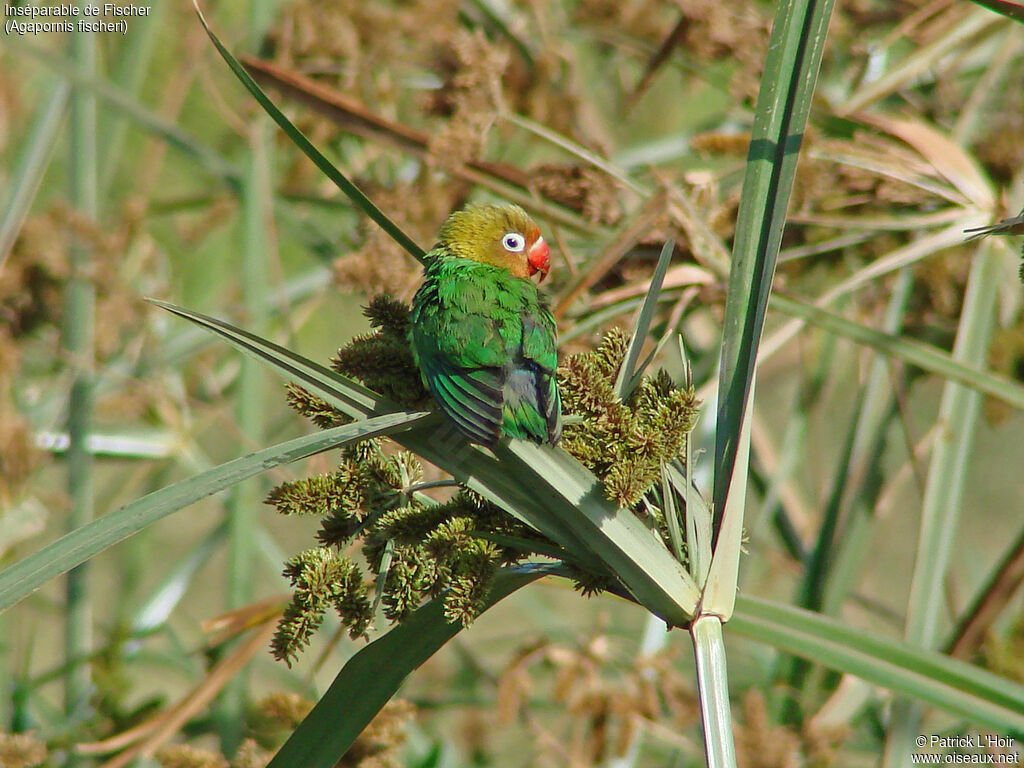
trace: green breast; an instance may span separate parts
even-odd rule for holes
[[[560,428],[560,407],[554,382],[557,355],[554,321],[535,285],[527,279],[514,277],[506,269],[443,254],[434,254],[426,270],[425,281],[414,297],[409,340],[426,387],[459,428],[475,441],[492,445],[502,433],[548,443],[556,439]]]

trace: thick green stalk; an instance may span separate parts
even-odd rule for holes
[[[94,325],[95,292],[89,275],[92,255],[86,244],[76,240],[71,249],[71,276],[67,287],[63,347],[72,375],[68,405],[67,426],[70,441],[67,453],[67,484],[71,505],[67,526],[70,531],[89,523],[93,516],[93,461],[87,445],[92,420],[93,400]],[[64,679],[64,703],[67,714],[73,718],[81,717],[90,692],[90,669],[83,661],[90,653],[92,641],[92,621],[87,566],[83,564],[68,573],[66,583],[65,653],[67,669]],[[71,99],[71,153],[70,174],[72,203],[82,215],[93,221],[97,219],[96,130],[96,105],[94,96],[85,89],[75,87]],[[92,74],[96,68],[95,35],[82,34],[71,36],[72,55],[80,71]]]
[[[690,625],[695,651],[708,766],[731,766],[735,764],[721,627],[731,616],[735,605],[747,483],[756,364],[763,325],[794,179],[799,150],[818,74],[833,0],[782,0],[775,15],[756,111],[737,221],[723,327],[715,437],[713,507],[716,516],[712,560],[696,620]]]
[[[727,296],[716,432],[714,507],[720,514],[725,508],[738,447],[737,443],[754,377],[754,367],[798,159],[798,155],[820,65],[826,32],[833,4],[832,0],[787,0],[779,6],[774,23],[755,118],[742,193]],[[731,489],[745,491],[745,484]]]
[[[272,229],[271,134],[268,117],[260,114],[250,124],[250,148],[242,195],[242,221],[244,230],[240,278],[247,325],[264,335],[269,321],[267,278]],[[261,502],[260,487],[255,480],[234,486],[228,500],[228,580],[226,592],[228,609],[238,609],[252,601],[257,545],[258,512]],[[258,361],[247,356],[243,361],[238,383],[235,413],[242,440],[248,445],[257,446],[263,443],[265,403],[264,374]],[[234,755],[244,736],[245,714],[249,696],[249,673],[244,667],[226,686],[220,699],[218,710],[222,751],[227,755]],[[252,0],[249,5],[248,31],[250,48],[257,48],[272,14],[274,3],[269,0]]]
[[[875,355],[862,389],[847,449],[843,453],[836,475],[835,485],[823,516],[835,534],[819,542],[808,566],[798,605],[838,618],[843,603],[861,571],[874,522],[874,506],[879,490],[877,472],[887,430],[894,407],[891,361],[883,355]],[[882,323],[885,333],[899,334],[913,284],[913,278],[909,268],[903,268],[895,285]],[[810,678],[804,678],[810,668],[808,662],[796,658],[791,666],[787,688],[795,692],[803,688],[803,703],[810,705],[824,671],[819,667]],[[794,722],[799,714],[791,708],[786,718]]]
[[[268,317],[267,288],[269,227],[271,198],[270,165],[270,127],[267,119],[261,115],[253,122],[249,165],[243,196],[243,219],[244,233],[241,274],[242,292],[248,326],[264,334]],[[260,488],[256,480],[234,486],[228,501],[228,566],[227,600],[229,609],[238,609],[252,601],[256,540],[257,513],[261,504]],[[238,383],[235,413],[241,437],[247,447],[260,445],[263,441],[265,404],[265,375],[259,362],[247,356],[243,361]],[[233,754],[242,741],[245,710],[248,697],[248,674],[244,669],[225,687],[220,707],[222,748],[226,754]]]
[[[907,612],[905,640],[912,645],[927,649],[936,649],[941,642],[940,617],[946,605],[944,589],[946,576],[953,557],[968,465],[981,405],[981,395],[976,391],[956,382],[947,382],[943,391],[937,426],[940,431],[929,466],[922,509],[922,517]],[[972,266],[952,359],[980,368],[984,366],[995,319],[996,298],[1002,274],[996,249],[986,242],[980,247]],[[906,700],[898,700],[894,706],[892,723],[886,744],[884,766],[908,766],[915,738],[920,732],[921,706]]]
[[[150,6],[150,16],[133,22],[131,33],[127,38],[121,54],[121,62],[113,81],[120,92],[137,99],[146,81],[150,63],[154,53],[158,48],[160,31],[165,28],[162,16],[166,13],[166,4],[155,3]],[[100,114],[100,134],[106,138],[101,148],[99,167],[100,186],[104,194],[109,193],[113,179],[126,144],[125,140],[129,124],[125,114],[115,110],[106,110]]]
[[[691,623],[690,632],[694,648],[700,706],[706,753],[707,768],[732,768],[736,763],[728,686],[726,657],[721,620],[716,616],[703,614]]]

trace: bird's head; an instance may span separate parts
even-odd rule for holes
[[[515,205],[470,205],[451,214],[440,229],[439,243],[456,256],[504,268],[517,277],[528,278],[539,272],[542,281],[550,269],[549,249],[533,219],[521,208]]]

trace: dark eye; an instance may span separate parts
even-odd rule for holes
[[[507,251],[514,252],[521,252],[525,246],[525,239],[520,233],[506,233],[502,239],[502,245]]]

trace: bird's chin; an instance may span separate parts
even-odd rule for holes
[[[539,285],[544,282],[548,274],[548,272],[544,270],[532,269],[530,275],[530,279],[535,282]]]

